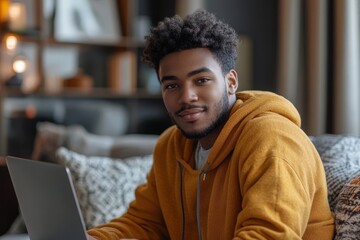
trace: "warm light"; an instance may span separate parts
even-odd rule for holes
[[[11,50],[15,50],[17,46],[18,41],[16,36],[10,35],[6,37],[5,41],[6,49]]]
[[[13,3],[10,5],[9,12],[9,18],[13,19],[20,18],[21,14],[21,9],[23,5],[19,3]]]
[[[17,3],[12,3],[10,4],[8,16],[9,20],[9,27],[11,30],[18,31],[24,30],[26,26],[26,9],[24,4],[16,2]]]
[[[27,68],[27,64],[25,59],[15,59],[13,63],[13,69],[15,73],[20,73],[20,74],[25,72]]]

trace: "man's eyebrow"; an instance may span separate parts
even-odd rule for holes
[[[206,67],[203,67],[192,71],[187,74],[188,77],[204,72],[211,72],[211,71],[210,69]]]
[[[167,80],[177,80],[179,79],[175,76],[165,76],[161,78],[160,81],[162,83]]]
[[[190,77],[200,73],[206,72],[210,72],[212,71],[208,68],[206,67],[202,67],[198,69],[196,69],[192,71],[187,74],[187,77]],[[169,80],[178,80],[178,77],[170,75],[169,76],[165,76],[161,78],[160,82],[163,82]]]

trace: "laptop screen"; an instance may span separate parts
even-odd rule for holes
[[[62,240],[67,239],[86,240],[86,233],[83,220],[72,182],[69,170],[65,166],[32,160],[13,157],[7,157],[6,160],[10,175],[20,207],[20,209],[31,240]]]

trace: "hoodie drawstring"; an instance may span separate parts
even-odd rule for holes
[[[198,179],[197,199],[196,214],[197,218],[197,222],[198,232],[199,240],[202,240],[201,228],[200,213],[200,202],[201,184],[201,175],[203,175],[203,181],[205,181],[207,171],[208,171],[209,166],[210,165],[206,164],[206,169],[199,174]]]
[[[182,232],[181,239],[184,240],[185,238],[184,239],[185,231],[185,216],[184,209],[183,194],[182,187],[183,189],[182,184],[182,166],[179,161],[178,163],[177,161],[179,168],[180,180],[180,184],[179,189],[180,187],[180,200],[181,204],[182,218]]]

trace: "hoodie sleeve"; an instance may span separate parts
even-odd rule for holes
[[[300,239],[304,233],[310,213],[311,199],[308,193],[304,188],[299,177],[293,170],[285,160],[274,157],[271,157],[263,161],[262,166],[256,172],[249,172],[244,187],[243,210],[239,213],[238,218],[237,228],[235,232],[237,239]]]
[[[117,240],[123,238],[146,239],[168,239],[168,235],[161,212],[156,192],[156,185],[154,179],[153,169],[152,168],[147,178],[147,183],[138,187],[135,194],[136,196],[135,200],[131,203],[127,213],[120,217],[114,219],[110,222],[87,231],[89,235],[99,240]]]
[[[327,200],[326,181],[321,160],[307,137],[296,125],[284,120],[280,117],[274,117],[269,121],[265,115],[263,119],[259,119],[248,125],[247,132],[248,139],[243,139],[247,144],[248,148],[242,149],[244,157],[239,167],[239,181],[243,198],[242,209],[238,215],[234,239],[307,239],[307,231],[324,233],[328,231],[328,236],[320,235],[314,236],[310,239],[329,239],[333,233],[333,221]],[[329,219],[323,222],[318,219]]]

